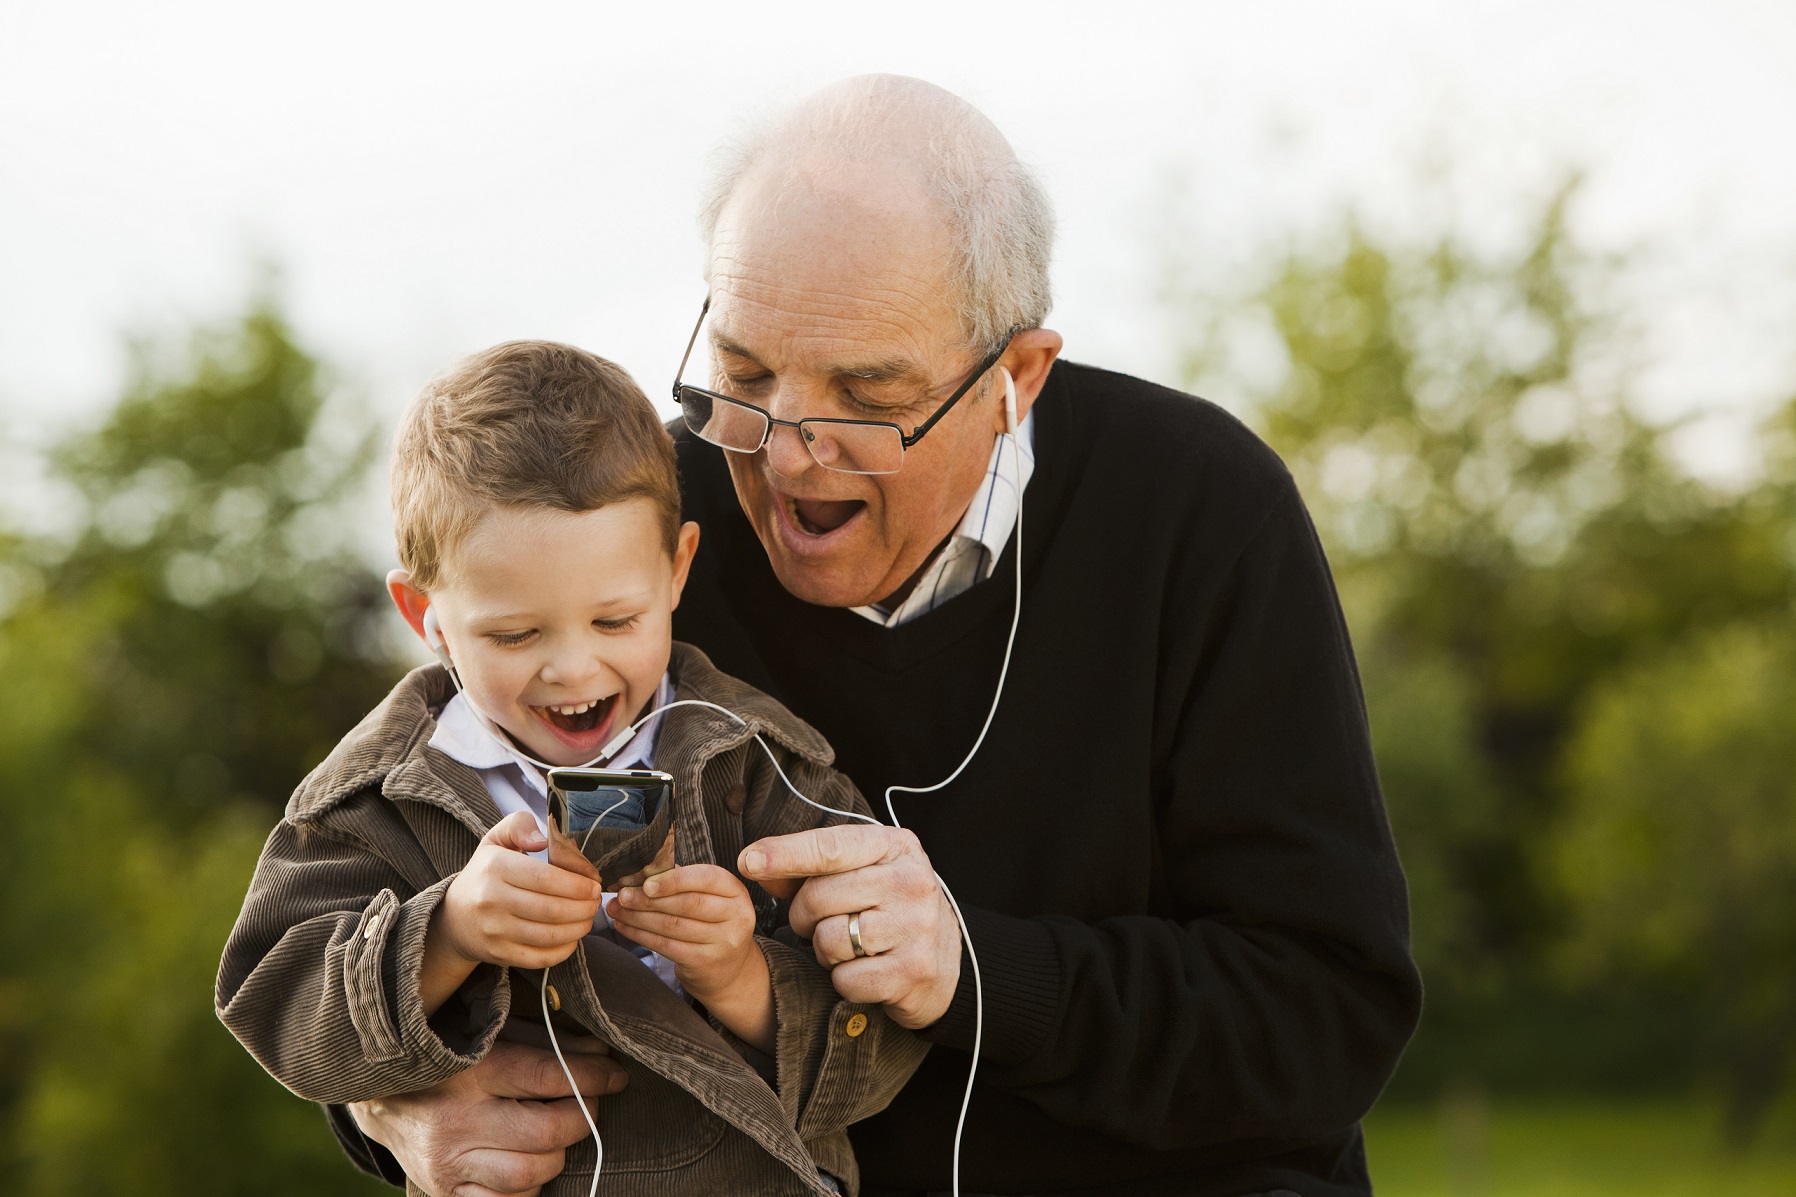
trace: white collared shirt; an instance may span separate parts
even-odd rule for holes
[[[896,627],[935,609],[990,577],[1013,532],[1022,497],[1034,470],[1033,433],[1033,410],[1022,419],[1015,437],[1001,433],[996,439],[986,475],[955,532],[925,570],[915,587],[895,609],[888,611],[877,604],[851,608],[854,612],[885,627]]]
[[[547,781],[544,773],[504,742],[500,730],[492,729],[458,689],[438,717],[429,745],[477,772],[503,818],[523,809],[532,813],[540,831],[547,835]],[[614,930],[603,907],[594,918],[593,931],[630,951],[675,991],[683,994],[671,961],[623,937]],[[614,769],[650,767],[661,719],[658,715],[646,722],[605,767]],[[674,692],[670,677],[664,674],[651,705],[657,710],[673,700]],[[538,859],[547,859],[547,848],[528,854]],[[614,894],[605,895],[606,906],[616,898]]]

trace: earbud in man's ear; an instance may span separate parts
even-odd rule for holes
[[[1014,381],[1008,369],[1000,366],[1000,371],[1003,377],[1005,389],[1005,404],[1006,426],[1007,432],[1014,435],[1018,428],[1018,420],[1016,408],[1016,393]]]
[[[432,650],[443,667],[453,673],[454,667],[441,631],[434,606],[426,608],[422,622],[425,642]]]

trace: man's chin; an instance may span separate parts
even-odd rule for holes
[[[877,600],[881,596],[874,592],[880,578],[869,584],[866,571],[849,565],[854,555],[848,552],[813,555],[798,555],[774,538],[762,537],[762,544],[769,563],[782,587],[795,598],[812,605],[831,607],[852,607],[866,605]]]
[[[788,554],[775,550],[768,553],[770,563],[780,583],[787,592],[802,601],[816,606],[837,607],[852,607],[868,605],[880,597],[860,578],[827,561],[794,559]]]

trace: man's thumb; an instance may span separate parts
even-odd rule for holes
[[[527,811],[517,811],[503,818],[486,833],[483,842],[523,852],[540,851],[548,846],[548,840],[539,828],[533,815]]]

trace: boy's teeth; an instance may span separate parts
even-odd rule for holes
[[[547,709],[566,716],[572,716],[584,713],[597,705],[597,699],[583,704],[563,706],[551,706]]]

